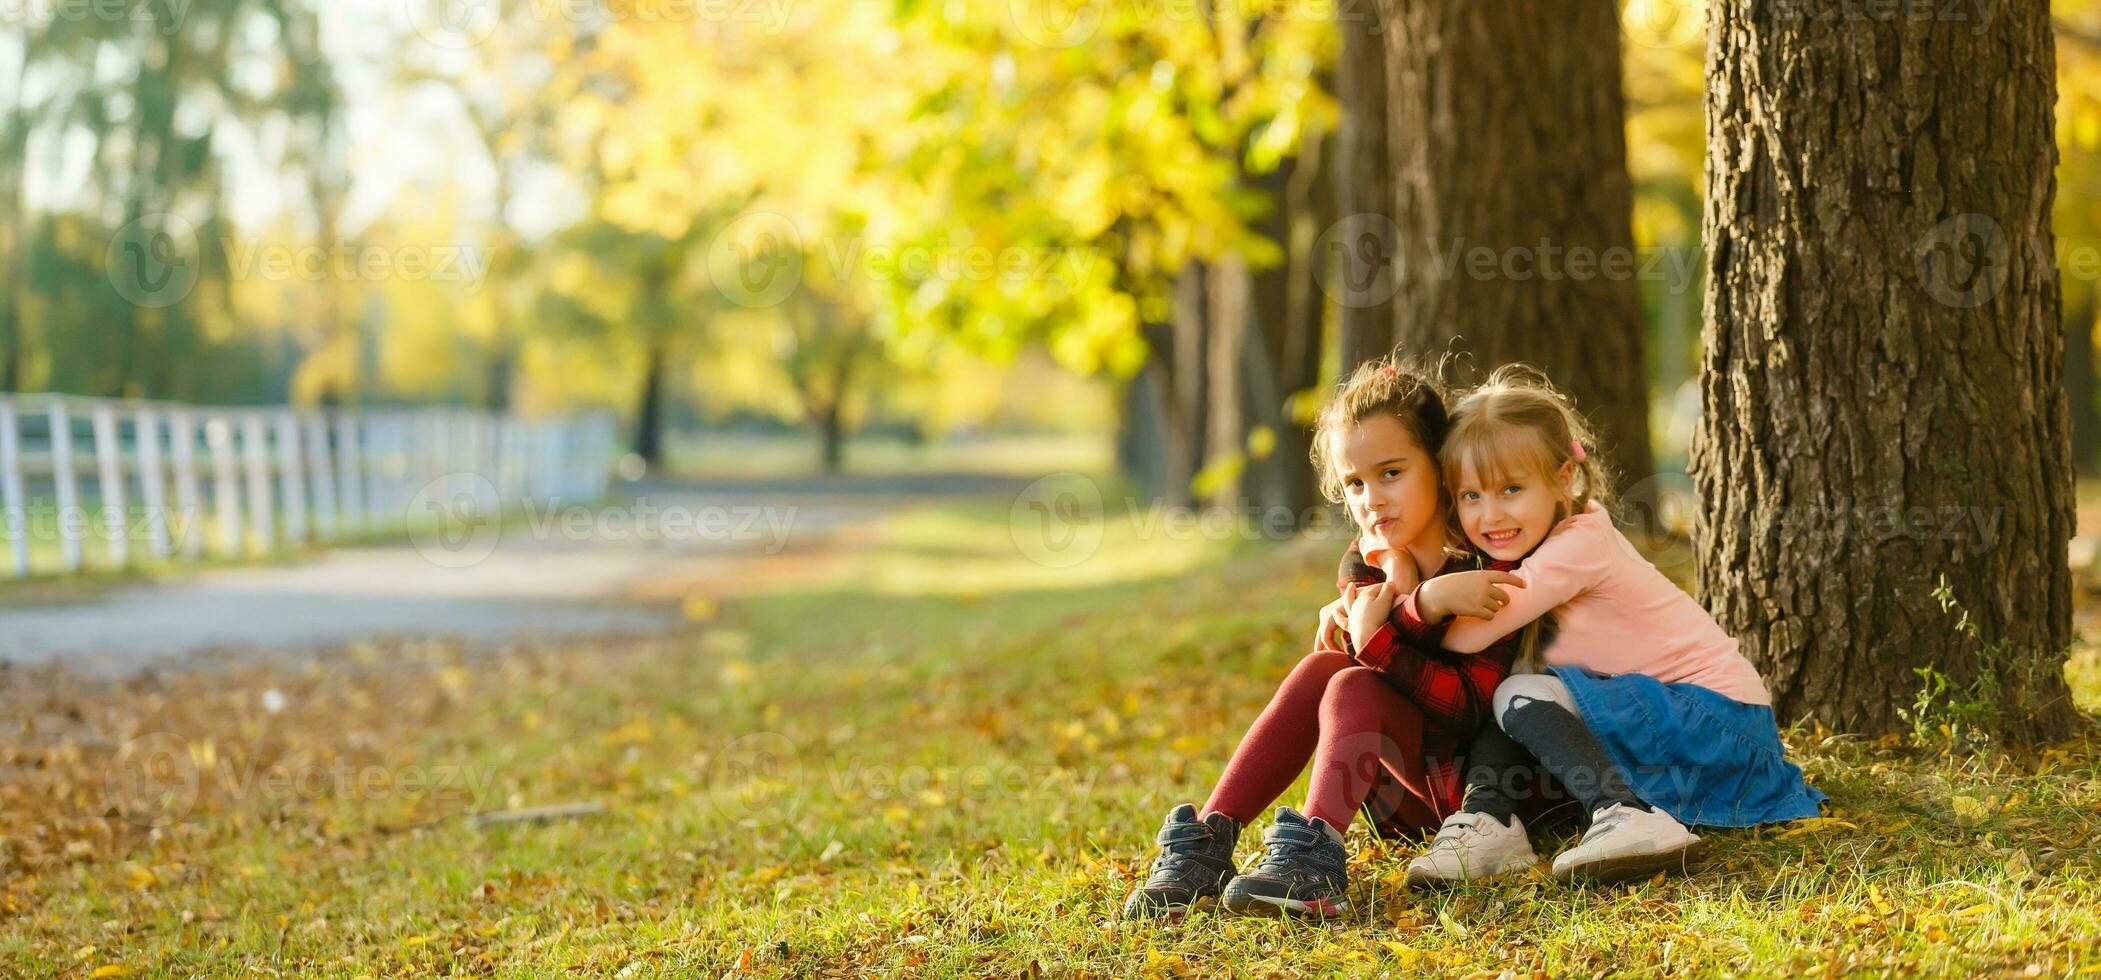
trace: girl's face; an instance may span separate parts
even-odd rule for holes
[[[1464,465],[1454,489],[1454,508],[1461,527],[1472,544],[1497,561],[1513,561],[1523,558],[1545,538],[1572,499],[1570,487],[1573,476],[1572,464],[1564,463],[1556,473],[1522,472],[1481,476],[1472,465]]]
[[[1335,462],[1345,501],[1352,517],[1373,541],[1400,552],[1431,534],[1442,539],[1444,518],[1439,483],[1441,477],[1435,457],[1425,450],[1407,426],[1392,416],[1374,416],[1335,434]]]

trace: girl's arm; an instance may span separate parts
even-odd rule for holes
[[[1485,619],[1467,616],[1451,617],[1443,638],[1443,647],[1454,652],[1473,653],[1485,650],[1502,638],[1514,636],[1520,629],[1595,585],[1602,579],[1614,542],[1601,538],[1598,529],[1611,533],[1609,521],[1574,520],[1554,532],[1511,573],[1524,582],[1505,590],[1510,600],[1495,616]],[[1421,589],[1396,605],[1396,619],[1404,612],[1422,620]]]
[[[1440,647],[1443,624],[1426,623],[1397,605],[1389,621],[1374,632],[1354,656],[1359,664],[1380,671],[1395,688],[1419,707],[1431,723],[1446,731],[1467,732],[1488,721],[1491,692],[1508,674],[1518,646],[1515,634],[1475,654],[1453,654]]]
[[[1360,542],[1353,538],[1341,560],[1337,574],[1337,591],[1342,591],[1352,584],[1375,584],[1386,580],[1382,570],[1368,563],[1362,555]]]

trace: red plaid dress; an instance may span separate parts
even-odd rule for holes
[[[1432,805],[1441,812],[1455,810],[1463,794],[1461,751],[1483,724],[1491,723],[1491,695],[1509,673],[1518,651],[1519,633],[1508,634],[1477,654],[1461,654],[1444,650],[1441,642],[1449,620],[1429,624],[1413,614],[1414,603],[1396,603],[1392,616],[1361,645],[1346,651],[1359,664],[1379,671],[1396,690],[1420,708],[1428,722],[1422,744],[1428,763],[1425,774]],[[1358,542],[1352,542],[1338,569],[1338,590],[1349,585],[1377,584],[1386,581],[1384,571],[1364,560]],[[1519,567],[1517,562],[1492,561],[1478,554],[1450,557],[1434,577],[1464,571],[1487,569],[1507,571]]]

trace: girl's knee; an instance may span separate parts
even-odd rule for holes
[[[1495,690],[1492,696],[1492,712],[1499,725],[1503,723],[1513,705],[1521,699],[1559,704],[1573,714],[1579,714],[1566,684],[1551,674],[1521,674],[1506,678]]]
[[[1364,666],[1352,665],[1337,672],[1328,681],[1325,698],[1329,700],[1355,698],[1361,694],[1385,683],[1378,671]]]
[[[1331,722],[1347,717],[1355,718],[1362,723],[1356,727],[1367,727],[1385,719],[1386,714],[1412,707],[1412,703],[1400,698],[1377,670],[1360,666],[1351,666],[1335,674],[1329,681],[1322,697],[1321,714],[1325,721]]]
[[[1354,663],[1347,654],[1326,650],[1316,650],[1307,654],[1293,670],[1292,677],[1315,676],[1322,678],[1324,682],[1340,671],[1350,668]]]

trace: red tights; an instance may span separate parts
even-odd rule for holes
[[[1297,665],[1244,736],[1201,813],[1222,812],[1245,826],[1289,788],[1310,759],[1315,764],[1304,815],[1321,818],[1340,831],[1346,828],[1360,806],[1370,803],[1379,833],[1389,836],[1433,831],[1459,805],[1455,794],[1437,791],[1429,774],[1432,762],[1423,751],[1425,720],[1419,708],[1392,688],[1375,670],[1355,665],[1345,653],[1315,650]]]

